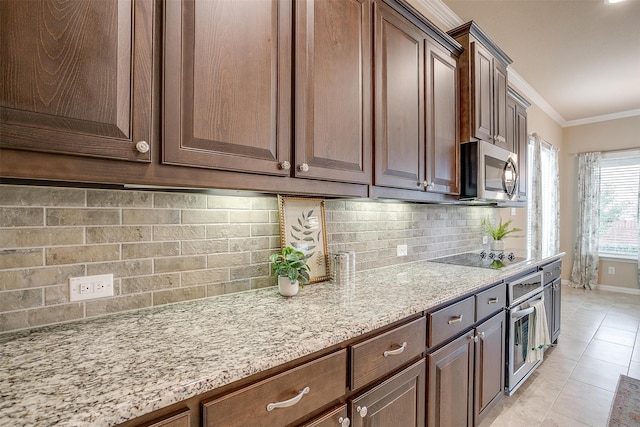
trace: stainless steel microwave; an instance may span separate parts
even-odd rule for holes
[[[485,141],[473,141],[461,144],[461,191],[460,200],[495,201],[516,201],[518,197],[518,183],[519,179],[517,155]]]

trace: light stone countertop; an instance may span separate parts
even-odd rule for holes
[[[275,287],[232,294],[94,319],[0,337],[0,426],[112,426],[353,338],[466,294],[562,256],[562,254],[536,259],[498,270],[456,266],[423,261],[360,272],[354,289],[339,288],[329,283],[308,285],[292,298],[281,297]]]

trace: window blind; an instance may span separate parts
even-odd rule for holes
[[[599,248],[599,254],[603,256],[623,257],[638,257],[638,201],[640,189],[640,150],[603,154],[601,161]]]

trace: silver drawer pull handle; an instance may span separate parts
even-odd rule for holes
[[[339,426],[342,427],[350,427],[351,423],[350,424],[350,419],[347,417],[340,417],[338,420]]]
[[[288,400],[280,402],[270,403],[266,406],[267,411],[272,411],[273,409],[290,407],[296,404],[301,400],[304,395],[310,393],[310,387],[305,387],[299,394],[292,398]]]
[[[398,349],[392,350],[384,351],[383,356],[386,357],[393,355],[398,355],[402,353],[405,349],[407,346],[407,342],[403,342],[403,343]]]
[[[459,323],[462,321],[463,317],[463,315],[460,315],[453,318],[448,321],[448,324],[452,324]]]
[[[494,304],[498,303],[499,300],[498,297],[494,297],[496,298],[491,298],[488,300],[488,304]]]
[[[356,409],[356,410],[360,415],[363,418],[367,415],[368,411],[367,407],[366,406],[362,407],[358,406]]]

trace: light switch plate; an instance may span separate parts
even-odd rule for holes
[[[114,296],[113,278],[113,274],[105,274],[103,275],[99,275],[89,276],[70,278],[69,282],[70,290],[70,302]]]

